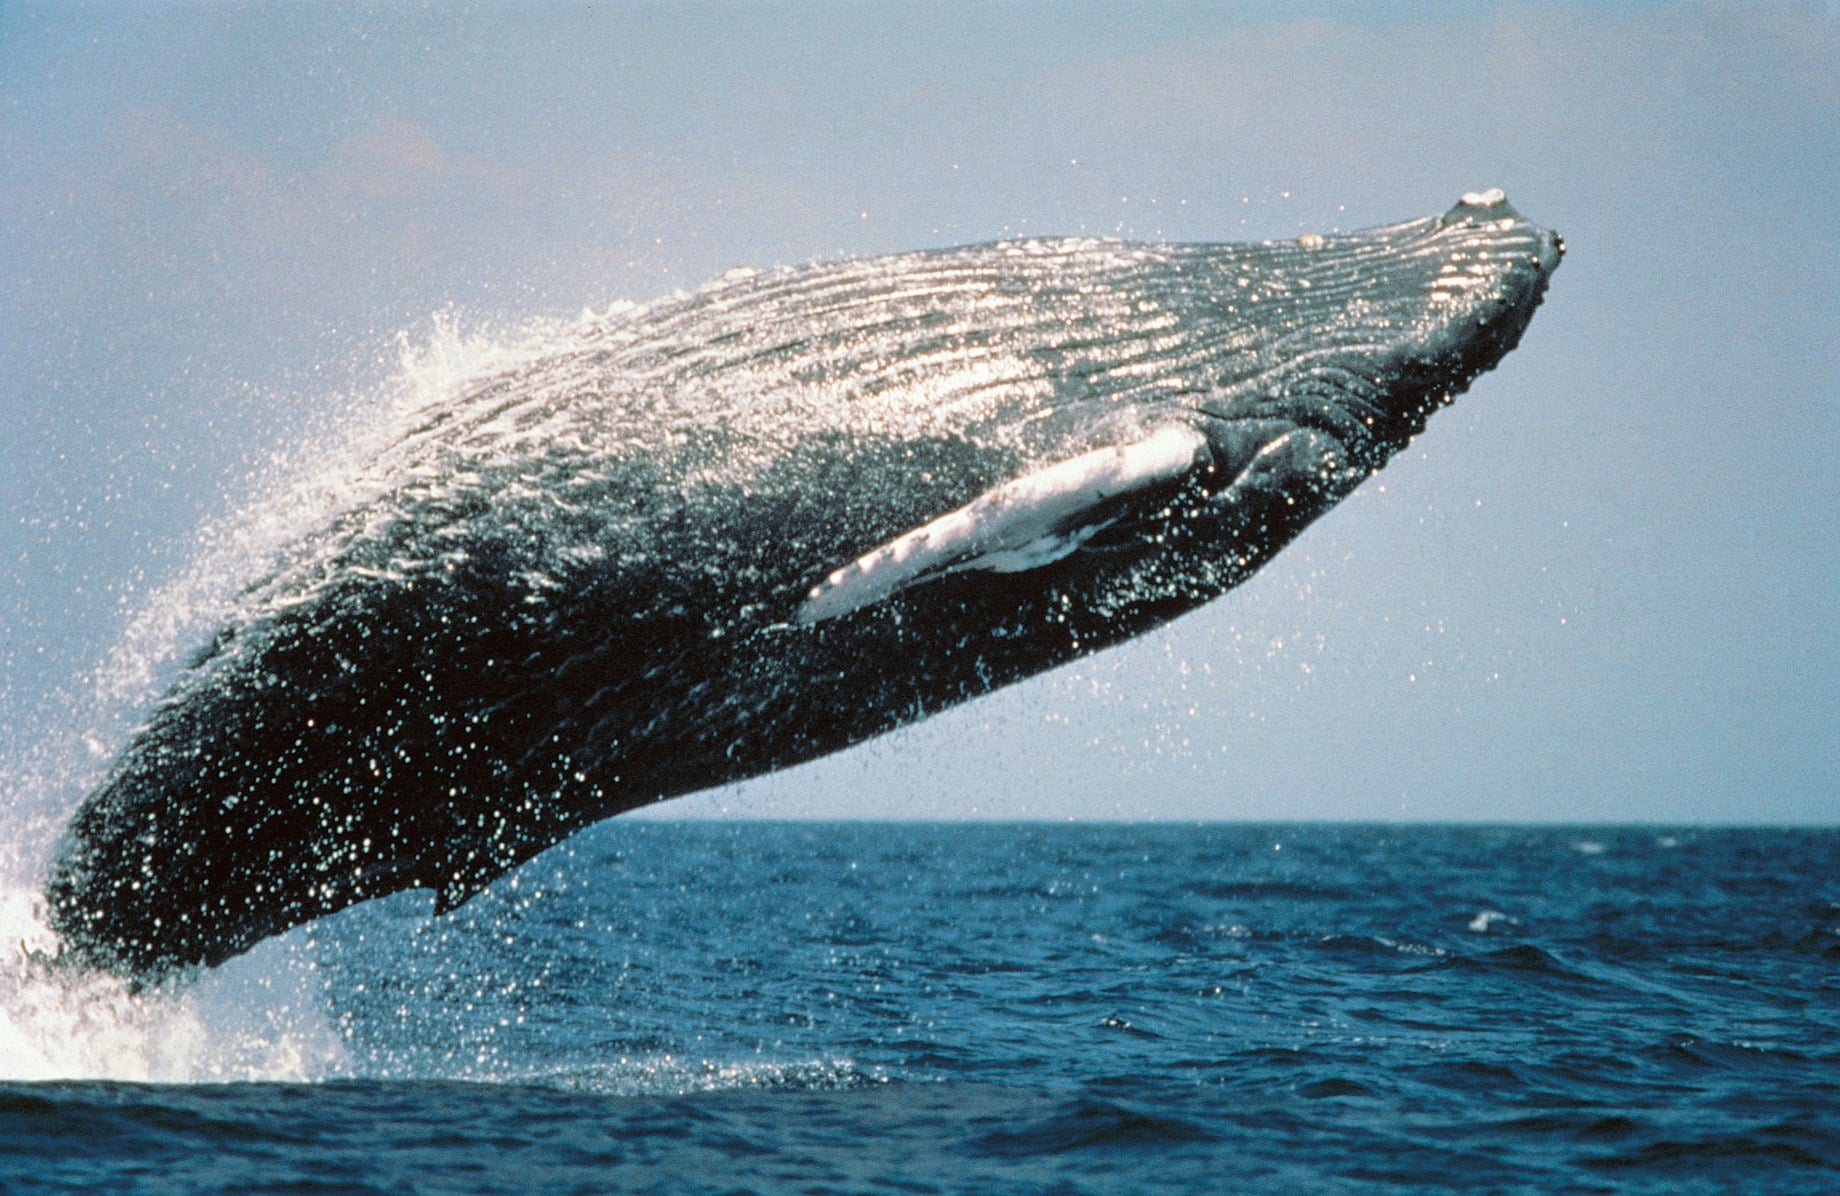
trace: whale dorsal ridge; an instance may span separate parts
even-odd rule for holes
[[[1119,499],[1177,483],[1211,460],[1206,436],[1191,424],[1167,424],[1131,442],[1090,451],[1049,465],[994,487],[966,505],[891,540],[832,573],[812,589],[797,613],[798,622],[812,624],[863,609],[907,588],[941,576],[964,571],[1020,572],[1060,561],[1121,516]]]

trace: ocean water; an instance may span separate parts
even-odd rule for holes
[[[0,995],[0,1192],[611,1192],[1668,1191],[1840,1191],[1840,831],[1346,826],[768,823],[614,820],[535,860],[453,915],[434,920],[426,893],[356,907],[170,991],[138,994],[10,961]]]

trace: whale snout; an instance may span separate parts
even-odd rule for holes
[[[1540,241],[1537,253],[1542,270],[1549,275],[1557,268],[1565,253],[1563,238],[1552,230],[1538,229]]]
[[[1435,222],[1435,228],[1416,249],[1425,268],[1426,304],[1418,324],[1423,336],[1413,352],[1428,363],[1444,362],[1460,377],[1453,379],[1459,391],[1474,374],[1490,368],[1518,342],[1565,252],[1558,233],[1530,222],[1516,210],[1499,188],[1466,194]]]
[[[1294,332],[1286,335],[1306,350],[1287,356],[1277,368],[1232,379],[1197,406],[1220,425],[1210,431],[1217,452],[1234,459],[1289,427],[1306,428],[1337,441],[1352,472],[1364,474],[1379,468],[1425,426],[1426,420],[1516,346],[1565,251],[1558,235],[1525,219],[1498,188],[1466,194],[1443,215],[1339,236],[1307,238],[1281,265],[1291,307],[1287,324],[1309,330],[1307,346]]]
[[[1492,188],[1484,191],[1467,193],[1436,221],[1439,231],[1450,230],[1473,251],[1507,256],[1512,267],[1537,275],[1541,286],[1558,266],[1564,255],[1564,242],[1557,233],[1529,222],[1510,202],[1500,188]]]

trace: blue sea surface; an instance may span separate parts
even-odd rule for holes
[[[1459,1190],[1506,1191],[1840,1191],[1840,830],[686,822],[614,820],[537,859],[452,915],[434,920],[427,894],[407,894],[327,919],[302,947],[344,1053],[335,1073],[310,1083],[0,1083],[0,1190],[7,1192],[1016,1192]]]

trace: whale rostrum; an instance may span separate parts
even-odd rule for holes
[[[814,759],[1136,635],[1213,599],[1244,579],[1411,440],[1429,417],[1517,344],[1563,251],[1493,191],[1467,195],[1446,214],[1363,231],[1256,244],[1146,244],[1090,239],[1025,240],[730,276],[700,291],[588,320],[550,353],[481,378],[418,418],[368,466],[377,484],[282,555],[152,709],[100,786],[75,813],[51,869],[46,903],[66,961],[147,980],[232,957],[265,937],[370,897],[427,887],[443,912],[581,827],[628,809]]]

